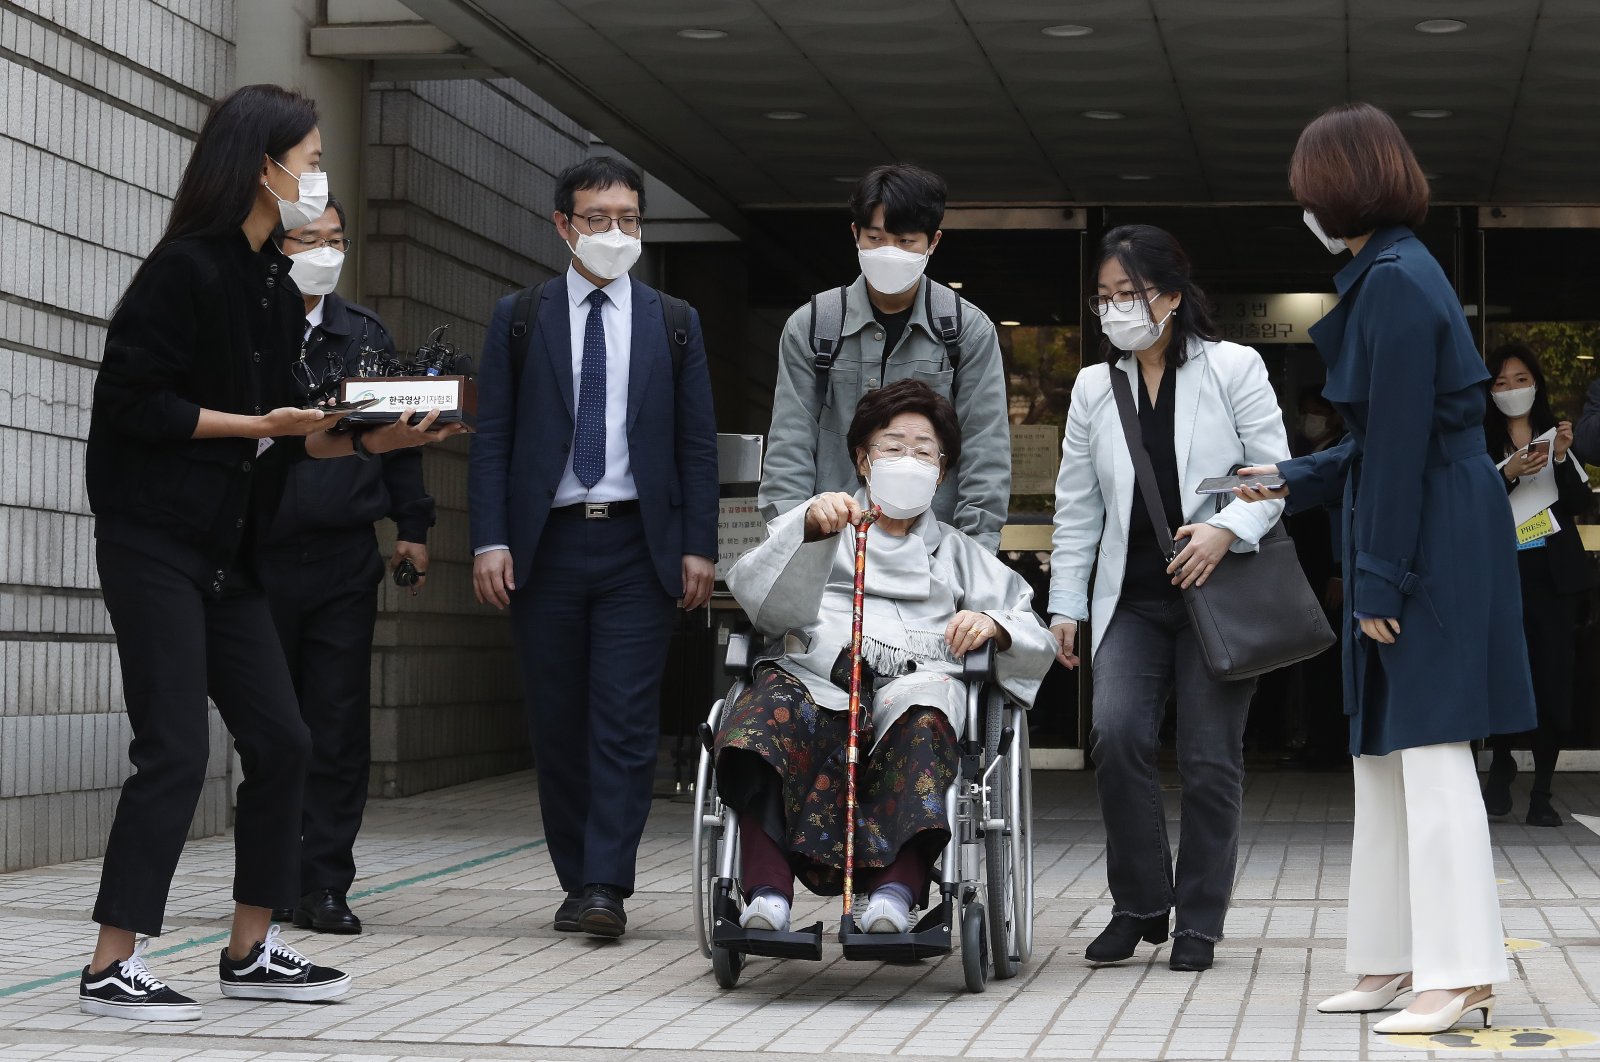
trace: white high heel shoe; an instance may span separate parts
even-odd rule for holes
[[[1404,1010],[1385,1019],[1374,1026],[1374,1032],[1386,1034],[1433,1034],[1447,1031],[1458,1026],[1466,1015],[1478,1011],[1482,1012],[1484,1028],[1490,1028],[1496,998],[1492,993],[1475,1002],[1468,1002],[1478,989],[1470,988],[1457,995],[1451,1002],[1434,1012],[1420,1014]]]
[[[1396,998],[1411,991],[1408,973],[1401,973],[1372,991],[1350,990],[1331,996],[1318,1004],[1317,1011],[1324,1013],[1363,1013],[1381,1011],[1389,1008]]]

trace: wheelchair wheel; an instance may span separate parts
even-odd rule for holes
[[[692,888],[695,925],[701,951],[705,957],[714,959],[711,938],[715,917],[713,902],[715,891],[713,887],[718,868],[718,850],[722,829],[721,806],[716,794],[712,753],[701,744],[695,787],[694,813],[692,823]],[[715,731],[725,700],[718,700],[706,720]]]
[[[719,986],[724,989],[731,989],[735,987],[739,978],[744,961],[744,955],[719,947],[711,948],[714,976]]]
[[[966,987],[970,992],[979,993],[986,991],[989,974],[984,909],[982,903],[974,899],[962,905],[961,926],[961,957]]]
[[[1017,733],[1004,763],[990,775],[992,794],[985,810],[997,809],[1005,825],[1000,829],[985,827],[985,884],[988,903],[989,943],[993,950],[994,976],[997,980],[1009,979],[1017,973],[1020,963],[1017,874],[1017,822],[1015,811],[1018,782],[1016,768],[1020,743],[1025,742],[1025,734]],[[1006,708],[998,692],[990,691],[985,713],[986,727],[985,749],[990,755],[999,745],[1005,725],[1024,726],[1019,713]]]

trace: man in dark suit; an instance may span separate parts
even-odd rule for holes
[[[387,517],[396,523],[397,539],[388,569],[410,560],[418,573],[412,594],[422,589],[428,565],[427,534],[435,519],[435,502],[424,487],[421,452],[411,449],[344,460],[298,462],[292,467],[275,517],[262,531],[257,564],[311,736],[313,756],[305,787],[301,852],[301,898],[296,908],[278,911],[274,917],[317,932],[355,934],[363,927],[346,900],[356,874],[353,847],[362,822],[370,770],[371,660],[380,584],[386,568],[374,535],[374,523]],[[309,404],[336,397],[337,380],[355,374],[370,350],[395,357],[394,341],[375,313],[334,293],[348,246],[344,206],[332,199],[320,219],[286,233],[281,244],[291,263],[290,275],[305,300],[306,320],[299,358],[292,370],[298,397]]]
[[[490,320],[480,365],[478,418],[468,471],[475,591],[480,602],[510,609],[522,670],[547,845],[566,897],[555,916],[555,929],[616,938],[625,930],[624,899],[632,893],[638,844],[648,813],[658,745],[659,695],[674,608],[697,609],[711,596],[717,542],[718,474],[711,388],[698,318],[692,309],[627,276],[642,247],[643,186],[639,173],[615,159],[593,157],[559,176],[553,221],[575,256],[565,274],[499,301]]]

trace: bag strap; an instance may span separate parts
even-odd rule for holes
[[[945,347],[947,359],[953,371],[958,368],[961,355],[959,341],[962,325],[962,311],[961,298],[957,292],[946,285],[928,278],[926,282],[925,302],[928,319]]]
[[[525,288],[520,291],[514,304],[510,329],[509,353],[513,395],[519,393],[523,365],[526,360],[530,344],[531,323],[536,314],[544,290],[549,281],[545,281]]]
[[[926,289],[925,302],[928,319],[944,345],[946,358],[952,371],[951,388],[951,401],[953,405],[957,400],[959,381],[959,365],[962,353],[959,342],[962,326],[962,304],[960,295],[953,289],[940,282],[927,278],[925,284]]]
[[[810,303],[810,339],[815,377],[814,404],[819,424],[828,389],[829,373],[840,348],[846,306],[847,288],[839,287],[812,296]]]
[[[1164,556],[1171,558],[1175,554],[1174,540],[1161,505],[1155,470],[1143,441],[1128,376],[1118,365],[1108,365],[1111,378],[1111,386],[1134,469],[1139,492],[1142,497]]]
[[[682,366],[687,353],[690,318],[690,307],[686,301],[663,292],[659,292],[663,307],[663,313],[673,365],[673,378],[675,387],[681,376]]]

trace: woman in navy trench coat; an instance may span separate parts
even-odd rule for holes
[[[1291,164],[1291,185],[1313,232],[1336,254],[1349,247],[1355,257],[1334,278],[1341,302],[1310,332],[1328,367],[1325,392],[1351,431],[1338,447],[1279,465],[1291,508],[1340,504],[1347,582],[1343,671],[1354,767],[1356,818],[1352,854],[1347,969],[1362,981],[1318,1006],[1327,1013],[1385,1010],[1406,992],[1417,992],[1408,1009],[1377,1024],[1380,1032],[1442,1032],[1474,1012],[1491,1020],[1494,983],[1508,977],[1488,832],[1469,741],[1530,728],[1536,719],[1522,627],[1514,529],[1503,481],[1486,452],[1482,427],[1489,378],[1448,278],[1412,230],[1427,208],[1427,182],[1393,119],[1369,104],[1337,106],[1305,128]]]

